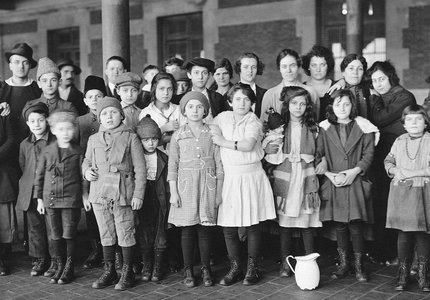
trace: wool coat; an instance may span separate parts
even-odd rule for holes
[[[261,113],[262,100],[264,95],[267,90],[267,89],[262,88],[257,85],[256,86],[256,99],[255,112],[254,112],[260,119]]]
[[[33,195],[34,185],[34,181],[36,172],[37,164],[42,152],[37,155],[36,144],[37,143],[42,151],[48,145],[55,141],[55,138],[49,130],[46,135],[46,139],[41,139],[36,141],[34,135],[30,134],[27,138],[22,141],[20,145],[19,156],[19,162],[22,173],[22,175],[19,181],[19,192],[17,201],[16,208],[26,211],[28,210],[32,199],[36,197],[36,194]]]
[[[356,177],[351,185],[342,187],[335,187],[331,181],[326,177],[323,179],[320,190],[321,207],[320,210],[320,220],[324,221],[349,222],[353,220],[362,220],[369,223],[373,223],[373,214],[371,192],[371,183],[367,176],[367,172],[371,164],[374,155],[375,133],[365,133],[362,128],[358,125],[356,120],[352,121],[354,124],[347,139],[345,147],[342,144],[338,133],[334,125],[326,120],[320,123],[321,128],[317,140],[316,165],[320,162],[322,157],[326,158],[328,171],[336,173],[357,167],[360,167],[361,171]]]
[[[35,193],[38,199],[43,199],[45,208],[78,208],[82,207],[82,181],[81,168],[83,157],[82,149],[77,145],[72,143],[61,156],[57,141],[46,147],[42,153],[37,166],[35,179],[34,183],[35,187]]]
[[[100,125],[95,114],[91,112],[88,112],[88,113],[84,115],[77,118],[78,123],[76,136],[77,134],[77,141],[78,141],[81,148],[83,149],[84,153],[85,153],[87,146],[88,141],[90,136],[98,132]]]
[[[79,117],[80,116],[84,115],[88,112],[88,108],[84,102],[84,96],[82,92],[77,89],[73,84],[70,89],[70,92],[67,99],[64,99],[68,102],[72,103],[75,108],[77,109]]]
[[[220,94],[214,91],[206,89],[208,94],[212,115],[214,118],[220,113],[224,111],[230,110],[227,100]]]
[[[15,154],[17,151],[16,132],[13,128],[11,121],[10,116],[5,117],[1,116],[0,119],[0,192],[0,203],[6,203],[15,202],[18,192],[18,185],[19,173],[12,158],[16,156]]]

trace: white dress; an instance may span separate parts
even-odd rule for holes
[[[224,181],[222,195],[222,203],[219,207],[218,216],[218,225],[225,227],[245,227],[257,224],[262,221],[276,218],[276,214],[274,202],[273,193],[268,179],[261,165],[261,160],[264,156],[264,152],[261,146],[261,140],[263,136],[262,127],[262,123],[254,113],[250,112],[246,115],[236,125],[235,123],[232,111],[227,111],[219,114],[214,120],[213,124],[219,127],[225,139],[232,141],[239,141],[246,139],[253,138],[257,140],[253,150],[249,152],[244,152],[221,147],[220,152],[224,170]]]

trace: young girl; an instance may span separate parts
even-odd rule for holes
[[[184,265],[184,283],[186,287],[195,287],[195,281],[193,275],[194,249],[197,235],[200,250],[202,278],[205,286],[212,286],[213,280],[210,269],[211,232],[211,226],[216,225],[218,207],[221,201],[221,194],[223,178],[223,170],[218,147],[211,140],[210,127],[202,121],[208,114],[210,105],[208,99],[200,92],[192,91],[184,95],[180,102],[181,113],[187,118],[187,124],[179,128],[172,136],[168,166],[168,178],[171,195],[170,199],[171,207],[168,219],[169,223],[182,228],[182,235],[181,239]]]
[[[230,269],[221,281],[221,285],[231,285],[243,277],[240,265],[240,242],[238,234],[238,228],[246,228],[248,237],[248,260],[246,276],[243,282],[244,285],[252,285],[261,280],[257,265],[257,260],[261,244],[261,238],[260,222],[276,218],[273,196],[269,181],[262,167],[261,160],[264,156],[264,152],[261,146],[261,141],[263,136],[262,123],[251,110],[252,104],[256,102],[256,96],[249,86],[237,84],[227,93],[233,107],[233,111],[227,111],[219,114],[214,120],[214,124],[219,127],[220,133],[213,132],[213,142],[221,147],[221,156],[225,173],[225,179],[222,194],[223,201],[219,208],[218,225],[222,226],[227,249],[231,264]]]
[[[284,160],[275,169],[273,173],[274,178],[273,189],[277,204],[278,220],[280,227],[280,237],[282,261],[280,271],[280,277],[289,277],[292,273],[286,260],[287,256],[291,254],[292,242],[292,235],[295,228],[299,228],[302,236],[306,254],[314,253],[314,240],[312,228],[323,226],[319,219],[319,212],[320,200],[318,194],[318,180],[315,173],[314,164],[314,156],[316,148],[317,125],[314,120],[313,115],[312,100],[310,94],[302,87],[290,86],[283,89],[281,95],[283,101],[282,116],[286,125],[283,150]]]
[[[366,119],[357,116],[357,106],[353,93],[349,90],[339,90],[332,95],[332,103],[328,106],[327,113],[328,119],[320,123],[321,128],[317,142],[317,163],[324,157],[322,164],[327,168],[318,165],[316,174],[325,174],[326,178],[321,187],[321,197],[320,220],[326,222],[324,226],[332,225],[329,221],[334,222],[340,261],[338,269],[332,274],[333,278],[343,278],[349,273],[349,263],[348,259],[349,249],[349,241],[351,236],[354,254],[354,265],[357,281],[368,281],[363,267],[362,258],[364,248],[363,227],[365,223],[373,223],[373,215],[372,202],[370,196],[371,183],[367,178],[366,174],[373,158],[375,142],[379,137],[379,130]]]
[[[388,175],[393,178],[390,187],[388,202],[386,227],[399,230],[397,246],[399,261],[398,280],[395,290],[402,291],[406,289],[409,279],[411,262],[415,244],[418,257],[418,278],[419,288],[426,292],[430,292],[430,284],[427,276],[428,271],[430,248],[430,199],[427,193],[430,177],[430,136],[428,132],[430,121],[424,109],[418,105],[411,105],[404,109],[402,115],[402,122],[407,132],[396,139],[384,162]]]

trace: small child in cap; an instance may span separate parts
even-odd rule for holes
[[[72,282],[74,275],[74,263],[76,251],[76,245],[77,229],[81,214],[82,200],[82,182],[81,167],[83,156],[82,150],[78,145],[73,143],[76,125],[76,114],[67,110],[59,110],[53,112],[48,119],[49,125],[53,134],[57,140],[53,143],[47,146],[42,153],[39,161],[37,167],[35,179],[35,194],[37,198],[37,211],[46,216],[46,221],[50,231],[53,254],[57,263],[57,269],[54,275],[50,278],[50,283],[66,284]]]
[[[137,74],[130,72],[126,72],[119,75],[115,80],[116,90],[121,100],[121,104],[124,114],[125,118],[122,122],[129,127],[134,130],[136,126],[139,121],[139,115],[142,110],[135,105],[138,98],[139,93],[140,85],[142,81],[141,77]]]
[[[284,159],[282,148],[283,141],[284,135],[284,129],[285,123],[282,117],[279,113],[275,112],[273,108],[271,108],[268,113],[269,113],[267,126],[269,130],[265,135],[265,137],[262,142],[262,148],[264,149],[269,143],[273,143],[279,145],[277,153],[273,154],[266,154],[265,160],[271,164],[277,165],[281,163]]]
[[[135,226],[133,210],[138,210],[142,207],[146,183],[146,168],[144,154],[141,142],[136,134],[122,122],[124,115],[121,105],[116,98],[104,97],[97,105],[97,116],[101,125],[98,133],[90,136],[82,168],[85,179],[90,181],[90,191],[88,200],[92,205],[99,229],[105,263],[104,272],[101,277],[92,284],[93,288],[100,289],[116,283],[118,277],[115,268],[115,245],[118,243],[122,250],[123,260],[123,266],[120,280],[115,286],[115,290],[125,290],[131,288],[134,283],[134,274],[132,268],[132,248],[136,244],[135,235]]]
[[[168,156],[157,148],[159,142],[161,138],[161,131],[156,122],[148,115],[141,119],[136,128],[136,132],[142,143],[144,151],[146,166],[146,175],[147,183],[146,187],[143,207],[138,212],[138,216],[139,224],[137,228],[136,237],[138,239],[143,261],[142,280],[157,282],[161,280],[164,274],[163,265],[167,247],[167,219],[169,208],[169,187],[167,181],[167,168]]]
[[[210,128],[203,120],[208,114],[210,105],[206,96],[199,92],[191,91],[184,95],[180,102],[181,113],[187,118],[187,123],[174,132],[171,141],[168,168],[168,178],[171,194],[170,201],[171,205],[168,222],[182,229],[182,247],[184,263],[184,283],[186,287],[195,287],[195,281],[193,272],[195,243],[197,237],[199,246],[201,262],[201,275],[204,286],[211,286],[213,282],[210,266],[211,242],[211,226],[215,226],[217,222],[218,207],[221,202],[221,197],[223,178],[223,170],[219,148],[212,141]]]

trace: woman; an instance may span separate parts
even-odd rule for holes
[[[223,58],[218,62],[216,64],[214,70],[215,70],[213,76],[215,81],[209,89],[213,90],[226,97],[227,93],[229,90],[233,85],[234,84],[230,82],[233,77],[233,68],[230,62],[227,58]]]
[[[242,278],[242,271],[240,267],[240,243],[238,233],[239,228],[246,228],[248,235],[248,261],[247,270],[243,285],[253,285],[259,281],[260,275],[257,266],[257,259],[261,245],[261,237],[260,222],[276,218],[273,195],[269,181],[262,167],[261,160],[264,154],[261,144],[263,134],[261,122],[251,110],[251,106],[256,100],[255,94],[247,85],[237,84],[229,91],[228,95],[233,107],[233,111],[222,112],[214,119],[214,123],[218,128],[213,129],[213,142],[220,147],[221,158],[224,169],[224,181],[222,193],[222,202],[219,207],[217,224],[223,228],[224,236],[231,264],[230,270],[219,283],[223,285],[231,285]]]
[[[303,84],[305,84],[314,88],[317,93],[320,100],[320,110],[319,121],[326,119],[326,109],[330,101],[330,96],[328,91],[335,81],[329,78],[332,75],[335,65],[332,51],[322,46],[314,45],[310,51],[302,57],[303,67],[304,72],[311,78]]]
[[[403,110],[408,106],[416,103],[415,97],[408,91],[399,84],[399,78],[393,65],[388,61],[376,61],[366,73],[366,79],[371,82],[370,111],[370,120],[379,128],[381,136],[380,141],[376,148],[372,167],[374,186],[373,192],[374,198],[375,227],[374,225],[376,243],[373,254],[377,260],[385,261],[396,257],[395,249],[396,237],[393,231],[389,231],[385,229],[385,224],[387,207],[387,203],[391,178],[387,176],[384,166],[384,159],[388,154],[396,138],[406,132],[401,120]]]
[[[276,113],[281,113],[283,103],[280,99],[282,89],[286,86],[298,86],[304,88],[310,93],[313,105],[316,121],[318,121],[320,114],[320,101],[317,93],[312,87],[304,84],[299,81],[298,76],[302,62],[297,52],[291,49],[283,49],[278,55],[276,59],[276,63],[282,77],[282,81],[277,85],[266,91],[263,97],[260,118],[263,122],[267,122],[268,118],[268,112],[270,108],[273,108]]]

